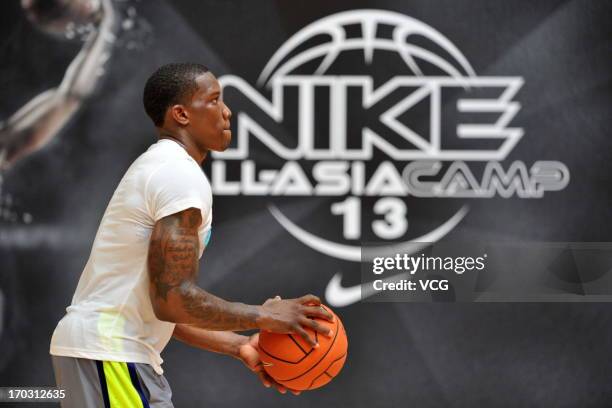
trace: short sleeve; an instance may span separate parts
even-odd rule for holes
[[[189,208],[197,208],[206,213],[204,201],[201,192],[202,174],[198,174],[202,171],[192,163],[186,160],[178,160],[166,163],[157,168],[150,177],[145,187],[145,198],[149,212],[155,222],[162,218]]]

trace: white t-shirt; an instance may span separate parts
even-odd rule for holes
[[[164,217],[192,207],[201,209],[203,224],[199,227],[200,257],[210,236],[212,216],[212,195],[209,182],[197,162],[176,142],[163,138],[153,145],[132,164],[118,185],[104,214],[94,241],[90,256],[81,276],[71,304],[55,330],[51,341],[50,354],[55,355],[100,360],[134,362],[150,364],[158,374],[162,374],[160,353],[171,338],[175,324],[158,320],[153,311],[149,295],[149,283],[147,260],[149,241],[155,222]]]

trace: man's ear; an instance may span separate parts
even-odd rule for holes
[[[183,126],[185,126],[189,124],[189,115],[183,105],[178,104],[170,107],[170,113],[173,119],[179,124]]]

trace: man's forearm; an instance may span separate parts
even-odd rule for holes
[[[258,322],[261,317],[261,307],[237,302],[230,302],[208,293],[193,283],[184,283],[178,288],[168,293],[168,303],[176,305],[168,319],[178,324],[190,324],[206,330],[222,330],[239,331],[259,328]]]
[[[148,265],[150,280],[150,295],[155,314],[159,319],[178,323],[195,325],[201,328],[211,330],[226,330],[237,331],[258,328],[258,322],[261,317],[261,307],[226,301],[207,292],[197,286],[196,281],[198,269],[198,261],[199,245],[198,228],[201,223],[201,214],[199,209],[191,208],[157,221],[151,236],[148,258]]]
[[[177,324],[173,334],[174,338],[191,346],[206,350],[239,358],[239,351],[241,346],[248,342],[248,337],[229,331],[211,331],[188,325],[181,324]]]

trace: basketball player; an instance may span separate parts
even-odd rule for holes
[[[161,352],[172,336],[194,347],[235,356],[257,373],[265,386],[275,385],[281,393],[286,391],[262,371],[257,346],[258,335],[247,337],[232,332],[253,329],[260,329],[281,333],[297,333],[316,348],[315,340],[303,328],[308,327],[325,335],[333,334],[311,318],[333,319],[320,305],[319,299],[311,295],[289,300],[270,299],[260,306],[226,301],[197,286],[198,263],[211,234],[212,208],[211,186],[200,168],[209,151],[223,151],[230,143],[230,111],[223,101],[219,82],[204,66],[196,64],[170,64],[160,68],[148,79],[144,91],[144,108],[156,126],[159,139],[130,166],[117,188],[104,214],[94,241],[90,257],[81,276],[71,304],[55,330],[50,349],[58,387],[67,390],[62,407],[172,407],[170,386],[163,376]]]

